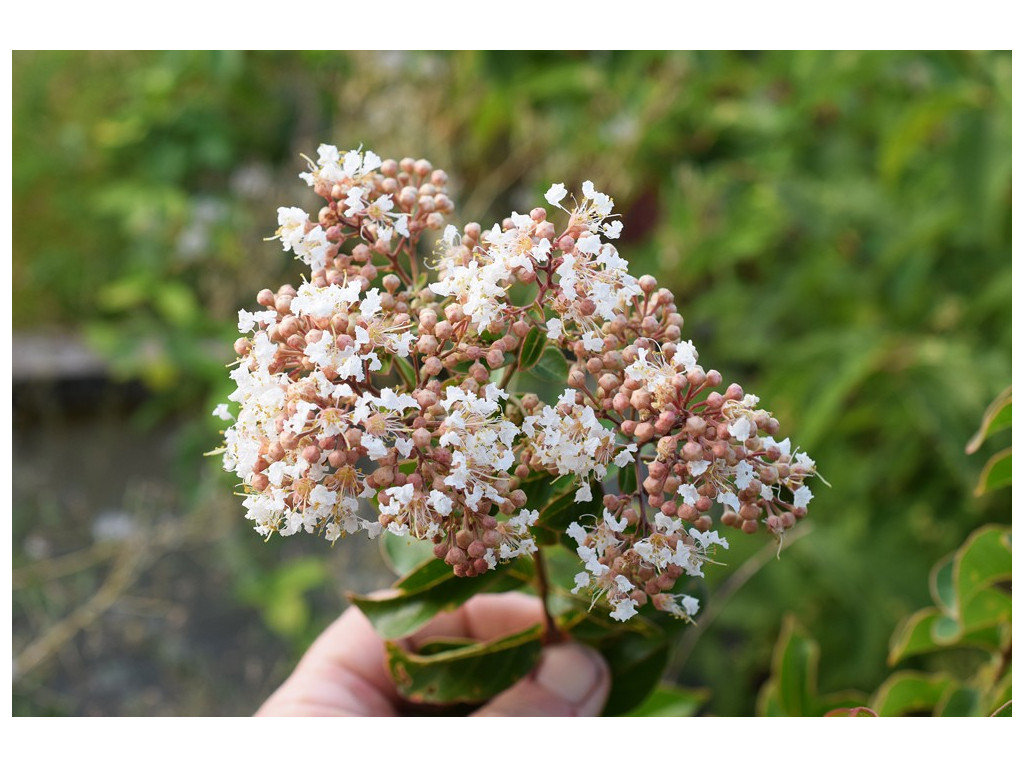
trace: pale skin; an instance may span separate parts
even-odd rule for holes
[[[260,708],[256,716],[398,716],[403,703],[386,668],[384,643],[361,612],[352,606],[317,638],[291,675]],[[535,671],[474,712],[473,716],[597,716],[602,710],[610,689],[610,677],[603,659],[591,649],[572,643],[563,643],[547,646]],[[540,600],[520,593],[476,596],[456,611],[439,615],[406,641],[412,649],[429,637],[463,637],[487,641],[518,632],[545,620]]]

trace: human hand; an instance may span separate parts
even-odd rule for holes
[[[387,669],[384,643],[363,614],[352,606],[317,638],[288,679],[260,708],[256,716],[397,716],[402,701]],[[610,677],[606,664],[596,651],[575,643],[545,646],[537,669],[472,714],[478,716],[595,716],[601,713],[610,689]],[[518,593],[478,595],[453,612],[437,616],[406,641],[413,649],[429,637],[466,637],[485,642],[518,632],[543,621],[541,600]]]

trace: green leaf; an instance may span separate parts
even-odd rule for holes
[[[577,502],[575,498],[578,488],[573,485],[552,499],[540,512],[537,525],[558,533],[564,533],[566,529],[572,522],[580,520],[585,514],[600,517],[603,507],[603,490],[600,482],[594,481],[590,485],[592,500]]]
[[[951,553],[939,561],[931,570],[929,585],[931,594],[934,601],[941,610],[948,615],[955,616],[958,611],[954,578],[954,561],[955,553]]]
[[[700,708],[710,697],[710,692],[706,689],[689,689],[665,683],[659,686],[638,706],[627,712],[622,716],[639,717],[687,717],[696,715]]]
[[[434,558],[414,569],[398,580],[392,588],[404,593],[415,593],[441,584],[456,578],[451,568],[441,560]]]
[[[454,650],[464,649],[475,644],[473,640],[465,638],[436,637],[438,638],[431,638],[419,646],[416,652],[422,656],[430,656]]]
[[[533,369],[533,374],[540,379],[564,384],[568,381],[569,368],[568,363],[563,353],[555,347],[546,347]]]
[[[542,645],[543,628],[539,625],[523,632],[486,643],[477,643],[430,655],[406,652],[398,644],[391,642],[386,643],[387,663],[400,695],[414,703],[482,703],[510,687],[534,668],[539,661]]]
[[[1011,534],[1009,528],[1002,526],[985,526],[973,532],[958,550],[954,557],[954,571],[959,600],[962,605],[966,603],[979,591],[997,582],[1010,580],[1012,575],[1011,558]]]
[[[380,635],[386,639],[404,637],[414,632],[439,613],[456,609],[474,595],[482,593],[508,591],[531,581],[533,577],[533,561],[519,559],[509,565],[501,566],[480,576],[465,578],[455,577],[450,566],[435,558],[412,571],[394,585],[394,593],[379,597],[348,594],[348,599],[362,610]]]
[[[568,478],[553,477],[549,474],[543,473],[537,473],[526,478],[519,487],[527,496],[526,508],[542,510],[546,507],[552,495],[560,492],[568,483]]]
[[[997,626],[1001,624],[1009,624],[1011,620],[1012,600],[1009,593],[993,587],[977,593],[964,605],[961,617],[961,624],[963,631],[972,632],[988,627]]]
[[[404,576],[425,565],[428,561],[436,559],[433,553],[433,544],[410,536],[397,536],[386,532],[380,539],[380,545],[382,557],[389,568],[398,576]]]
[[[930,632],[933,640],[940,646],[948,646],[952,645],[962,638],[962,628],[957,618],[943,614],[932,624]]]
[[[638,486],[636,468],[633,462],[619,469],[617,477],[620,493],[629,495],[635,492]]]
[[[542,330],[536,327],[532,327],[523,340],[519,352],[519,369],[522,371],[530,370],[539,361],[547,343],[546,335]]]
[[[756,711],[758,716],[763,717],[781,717],[786,716],[779,693],[779,682],[776,678],[771,678],[764,683],[758,693],[756,705]]]
[[[397,355],[392,356],[393,367],[406,385],[412,388],[417,379],[416,371],[407,360]]]
[[[887,663],[892,666],[913,655],[935,650],[938,646],[932,635],[932,629],[936,620],[942,616],[941,612],[935,608],[924,608],[905,618],[895,631],[890,642],[890,650]]]
[[[1006,448],[992,456],[982,469],[974,494],[978,496],[1010,485],[1012,480],[1011,462],[1012,458],[1012,448]]]
[[[965,717],[981,715],[981,692],[974,688],[956,685],[952,685],[947,690],[942,699],[935,708],[934,715],[944,717]]]
[[[957,620],[942,614],[937,608],[925,608],[908,617],[895,631],[891,641],[888,662],[890,667],[912,656],[944,649],[952,646],[963,647],[972,647],[992,651],[998,650],[1004,641],[998,622],[991,622],[986,626],[974,625],[966,630]]]
[[[928,675],[918,672],[905,671],[896,673],[886,680],[874,695],[871,706],[880,716],[897,716],[911,714],[931,713],[943,698],[947,691],[955,683],[950,677],[943,675]]]
[[[772,676],[777,683],[778,701],[784,713],[789,716],[805,716],[814,714],[814,702],[817,686],[816,681],[819,646],[797,624],[792,614],[784,618],[783,627],[773,653],[772,666]]]
[[[990,405],[983,416],[980,428],[971,438],[966,447],[966,453],[971,454],[975,453],[989,436],[1011,426],[1012,396],[1011,397],[1012,388],[1006,388]]]
[[[568,613],[560,622],[573,638],[597,649],[609,664],[612,680],[611,690],[603,715],[608,716],[622,715],[638,706],[658,683],[668,659],[668,642],[664,630],[642,616],[635,616],[627,623],[619,623],[606,616],[581,609]]]

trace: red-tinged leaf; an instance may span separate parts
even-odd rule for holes
[[[879,717],[878,713],[866,706],[859,706],[848,708],[838,708],[825,713],[824,717]]]

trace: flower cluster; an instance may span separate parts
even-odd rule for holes
[[[677,580],[703,576],[703,565],[728,543],[712,529],[716,522],[750,533],[763,529],[780,538],[806,513],[815,463],[778,436],[779,423],[735,383],[719,393],[722,375],[699,365],[696,347],[682,338],[683,321],[671,293],[650,276],[634,277],[615,246],[622,229],[611,198],[585,181],[578,201],[556,183],[544,197],[565,223],[557,227],[543,206],[486,228],[471,222],[460,231],[444,221],[454,208],[446,193],[447,175],[424,160],[384,160],[372,152],[322,145],[303,178],[324,203],[314,218],[299,208],[279,208],[277,239],[310,269],[300,285],[259,292],[256,311],[240,310],[232,395],[214,414],[230,422],[224,433],[223,466],[239,478],[247,516],[261,536],[318,533],[331,541],[359,531],[425,539],[458,576],[475,576],[537,551],[536,526],[545,524],[544,509],[533,508],[522,487],[537,477],[569,478],[576,503],[592,504],[600,488],[601,519],[582,517],[568,527],[583,567],[570,591],[608,603],[613,618],[625,621],[647,604],[688,621],[698,611],[697,598],[675,591]],[[551,404],[523,389],[540,343],[569,368],[562,394]],[[439,232],[429,275],[416,254],[426,232]]]

